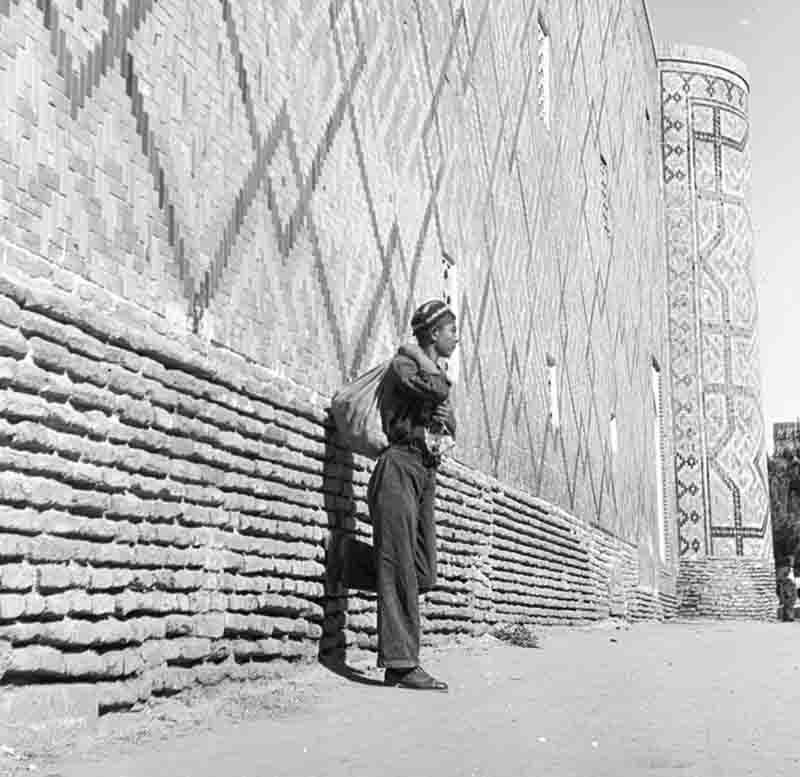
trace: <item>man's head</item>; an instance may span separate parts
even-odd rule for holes
[[[421,348],[433,347],[437,356],[447,358],[451,356],[458,343],[457,327],[455,314],[446,303],[440,300],[431,300],[420,306],[415,312],[411,321],[412,330]]]

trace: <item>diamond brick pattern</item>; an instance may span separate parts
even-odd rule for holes
[[[333,0],[329,3],[143,0],[93,2],[17,0],[0,8],[0,109],[15,119],[2,130],[4,176],[19,184],[0,204],[4,238],[40,255],[65,276],[74,272],[183,328],[325,394],[386,355],[407,335],[410,313],[424,299],[450,292],[463,335],[455,372],[460,461],[573,511],[630,543],[655,532],[656,503],[650,363],[666,363],[665,252],[660,223],[661,183],[653,152],[659,142],[659,95],[650,34],[637,3],[566,0],[551,3]],[[725,162],[746,140],[746,123],[726,113],[691,147],[681,143],[688,119],[665,148],[673,175],[684,181],[691,152],[711,170],[726,169],[725,196],[734,197],[745,181]],[[546,125],[538,110],[540,19],[550,39],[550,117]],[[557,430],[548,419],[547,354],[556,360],[561,423]],[[708,272],[725,273],[724,258],[714,247],[714,214],[708,215]],[[724,445],[732,461],[747,457],[747,443],[734,434]],[[37,85],[26,100],[15,87],[30,71]],[[620,446],[611,451],[610,420],[617,417]],[[33,205],[16,192],[33,190],[42,194]],[[714,116],[718,92],[702,97]],[[720,307],[710,283],[707,305]],[[452,259],[455,281],[442,278]],[[675,413],[697,413],[678,402]],[[670,209],[668,218],[691,218]]]

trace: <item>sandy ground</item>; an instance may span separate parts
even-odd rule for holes
[[[150,704],[136,712],[103,717],[97,731],[84,734],[66,747],[0,754],[0,775],[35,774],[51,777],[532,777],[587,777],[656,775],[714,777],[795,775],[800,768],[800,624],[703,622],[541,631],[540,649],[512,647],[489,638],[426,653],[426,667],[452,684],[448,695],[382,688],[378,671],[363,665],[348,678],[318,666],[288,671],[271,682],[246,687],[234,685]]]

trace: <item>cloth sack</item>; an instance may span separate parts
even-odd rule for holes
[[[387,360],[359,376],[339,390],[333,397],[331,403],[331,413],[335,422],[340,441],[354,452],[376,459],[388,445],[388,440],[383,430],[379,408],[379,402],[382,382],[391,362]]]
[[[340,441],[354,452],[376,459],[388,446],[388,440],[383,430],[379,407],[383,379],[391,363],[390,359],[365,372],[347,384],[334,395],[331,402],[331,413],[335,422]],[[407,343],[400,346],[397,352],[414,360],[423,372],[439,372],[439,366],[415,343]],[[426,432],[426,441],[431,452],[446,453],[454,444],[452,436]]]

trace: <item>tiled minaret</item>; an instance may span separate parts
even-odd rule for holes
[[[775,608],[757,329],[757,301],[753,270],[753,231],[750,211],[749,80],[746,68],[731,56],[712,50],[677,45],[661,51],[660,74],[662,91],[663,161],[667,246],[671,392],[673,405],[675,503],[679,526],[679,608],[686,614],[765,617]]]

